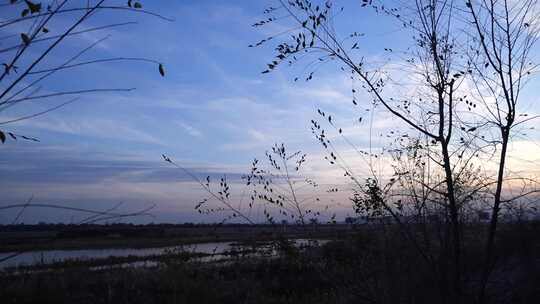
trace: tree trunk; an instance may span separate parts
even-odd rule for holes
[[[509,136],[509,131],[507,127],[502,128],[502,147],[498,170],[497,183],[492,212],[488,229],[488,235],[485,252],[485,258],[482,275],[479,299],[479,303],[485,303],[485,294],[486,288],[493,264],[495,236],[497,228],[499,211],[500,211],[500,207],[505,165],[507,151]]]
[[[446,178],[450,216],[451,225],[453,260],[453,268],[454,268],[452,280],[453,286],[454,303],[459,303],[461,295],[461,242],[460,235],[459,214],[455,194],[454,184],[448,149],[448,145],[443,139],[442,146],[443,162]]]

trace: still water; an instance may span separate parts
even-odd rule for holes
[[[0,269],[41,264],[49,264],[70,260],[105,259],[111,257],[123,257],[134,256],[141,257],[162,255],[168,252],[180,250],[195,253],[201,253],[211,255],[203,258],[205,260],[209,260],[222,258],[232,252],[242,253],[254,248],[248,246],[242,245],[232,242],[211,242],[178,246],[174,246],[155,248],[135,248],[113,249],[94,249],[72,250],[59,250],[37,251],[24,252],[4,262],[0,263]],[[317,241],[304,239],[291,240],[295,246],[316,245],[320,245],[328,241],[322,240]],[[258,253],[263,251],[273,256],[278,252],[273,250],[267,245],[257,247]],[[135,265],[151,265],[156,263],[151,261],[147,263],[143,262],[132,263]],[[0,259],[13,254],[12,251],[7,253],[0,253]]]

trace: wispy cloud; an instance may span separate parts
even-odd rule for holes
[[[288,27],[276,23],[262,29],[253,29],[250,25],[259,19],[265,6],[256,1],[227,2],[205,1],[168,1],[167,6],[159,1],[149,1],[144,8],[181,16],[174,24],[140,18],[140,25],[106,32],[114,34],[102,48],[93,49],[89,57],[135,56],[155,59],[165,64],[166,76],[161,78],[154,64],[135,65],[128,63],[108,64],[72,71],[47,83],[53,91],[84,87],[137,87],[136,91],[124,94],[95,94],[47,116],[5,127],[18,133],[39,136],[43,143],[9,142],[4,145],[0,162],[0,188],[5,195],[0,201],[15,199],[24,201],[31,194],[50,201],[57,199],[74,204],[96,204],[123,201],[137,203],[157,202],[165,220],[175,216],[178,221],[197,219],[191,207],[205,194],[187,176],[160,161],[160,155],[164,153],[174,158],[201,177],[208,175],[216,177],[226,174],[236,184],[254,156],[259,158],[275,143],[285,143],[289,148],[309,153],[304,173],[325,185],[338,184],[351,188],[340,167],[332,166],[324,159],[325,153],[311,132],[310,120],[315,119],[323,123],[328,135],[350,169],[359,176],[367,176],[367,163],[341,136],[346,136],[358,149],[379,151],[392,139],[385,137],[390,129],[409,130],[381,107],[373,107],[372,96],[359,89],[355,94],[358,106],[352,104],[352,82],[348,75],[326,65],[317,70],[312,81],[304,81],[311,71],[301,64],[296,67],[280,66],[270,74],[260,74],[268,60],[275,56],[273,47],[251,48],[246,46],[270,35],[282,32]],[[529,136],[513,143],[509,164],[513,170],[528,170],[536,175],[539,167],[538,131],[529,129]],[[373,50],[391,40],[387,34],[374,44],[360,46],[372,56],[364,58],[369,63],[381,63],[395,72],[390,76],[394,81],[413,82],[415,76],[402,68],[399,61],[388,63]],[[65,53],[70,55],[106,33],[95,33],[69,40]],[[417,88],[406,86],[393,91],[387,85],[382,94],[395,97],[407,95]],[[534,94],[523,92],[530,113],[540,113]],[[33,103],[13,112],[10,116],[34,109],[44,110],[44,104]],[[116,23],[107,14],[95,16],[94,22]],[[318,108],[332,116],[335,128],[316,112]],[[382,172],[389,163],[388,159],[378,158],[376,165]],[[393,33],[384,23],[376,31]],[[334,199],[348,204],[347,193]],[[64,54],[55,52],[50,58],[57,62]],[[366,15],[365,23],[374,22]]]
[[[176,121],[177,125],[181,128],[188,134],[191,136],[196,137],[201,137],[203,133],[194,127],[186,123],[181,121]]]

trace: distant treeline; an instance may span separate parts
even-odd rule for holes
[[[135,224],[131,223],[94,224],[76,224],[54,223],[23,224],[7,225],[0,224],[0,231],[6,232],[21,231],[41,231],[62,230],[97,229],[101,230],[106,229],[133,229],[131,228],[142,229],[169,228],[185,228],[202,227],[206,228],[213,227],[265,227],[276,226],[271,224],[258,224],[254,225],[250,224],[230,223],[222,224],[224,223],[184,223],[180,224],[164,223]]]
[[[352,226],[341,224],[319,224],[308,227],[295,225],[273,224],[197,224],[190,223],[178,224],[130,224],[126,223],[106,224],[80,224],[43,223],[35,225],[29,225],[21,224],[0,226],[0,239],[10,243],[20,243],[30,239],[39,239],[48,238],[61,239],[84,238],[156,238],[190,238],[211,237],[233,239],[241,239],[256,236],[271,236],[277,233],[291,236],[299,234],[303,235],[307,232],[321,234],[343,232],[349,230]]]

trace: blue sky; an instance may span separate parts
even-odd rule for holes
[[[317,118],[316,109],[320,108],[333,114],[353,141],[362,148],[367,146],[367,126],[355,122],[365,111],[351,106],[351,83],[336,66],[323,67],[312,82],[293,82],[294,77],[306,74],[302,69],[281,67],[271,74],[260,74],[273,54],[272,48],[249,48],[247,46],[283,29],[277,25],[255,30],[251,25],[262,17],[262,11],[273,1],[143,1],[145,8],[176,20],[171,22],[137,14],[105,13],[96,15],[86,26],[137,20],[138,24],[87,34],[68,40],[61,50],[51,55],[51,64],[106,36],[111,35],[85,58],[104,58],[120,56],[151,58],[164,63],[167,77],[160,77],[156,64],[125,62],[88,66],[60,74],[45,84],[48,91],[96,88],[137,88],[130,92],[99,93],[81,96],[80,100],[45,116],[4,126],[4,130],[39,138],[40,142],[11,141],[1,146],[0,171],[0,205],[23,203],[32,195],[35,202],[60,204],[95,209],[106,208],[121,202],[123,210],[132,211],[155,203],[154,217],[134,219],[141,222],[188,222],[211,221],[217,218],[203,218],[192,208],[203,195],[199,188],[180,172],[162,161],[160,156],[163,152],[197,174],[217,176],[226,174],[236,179],[247,170],[253,157],[263,158],[265,151],[277,142],[283,142],[293,150],[301,149],[309,153],[307,175],[318,178],[325,187],[341,182],[340,173],[323,161],[322,151],[310,131],[310,119]],[[381,17],[357,9],[358,1],[343,1],[359,18],[345,15],[339,27],[369,29],[370,43],[362,47],[365,54],[376,58],[390,40],[395,47],[405,47],[406,36],[397,24],[381,22]],[[21,221],[75,221],[81,215],[48,210],[28,210]],[[1,121],[37,111],[66,99],[37,102],[0,112]],[[332,199],[338,214],[344,215],[351,211],[345,195]],[[387,114],[380,110],[374,123],[376,130],[383,130],[393,123]],[[10,222],[13,212],[0,213],[0,223]],[[538,147],[533,139],[527,147]]]

